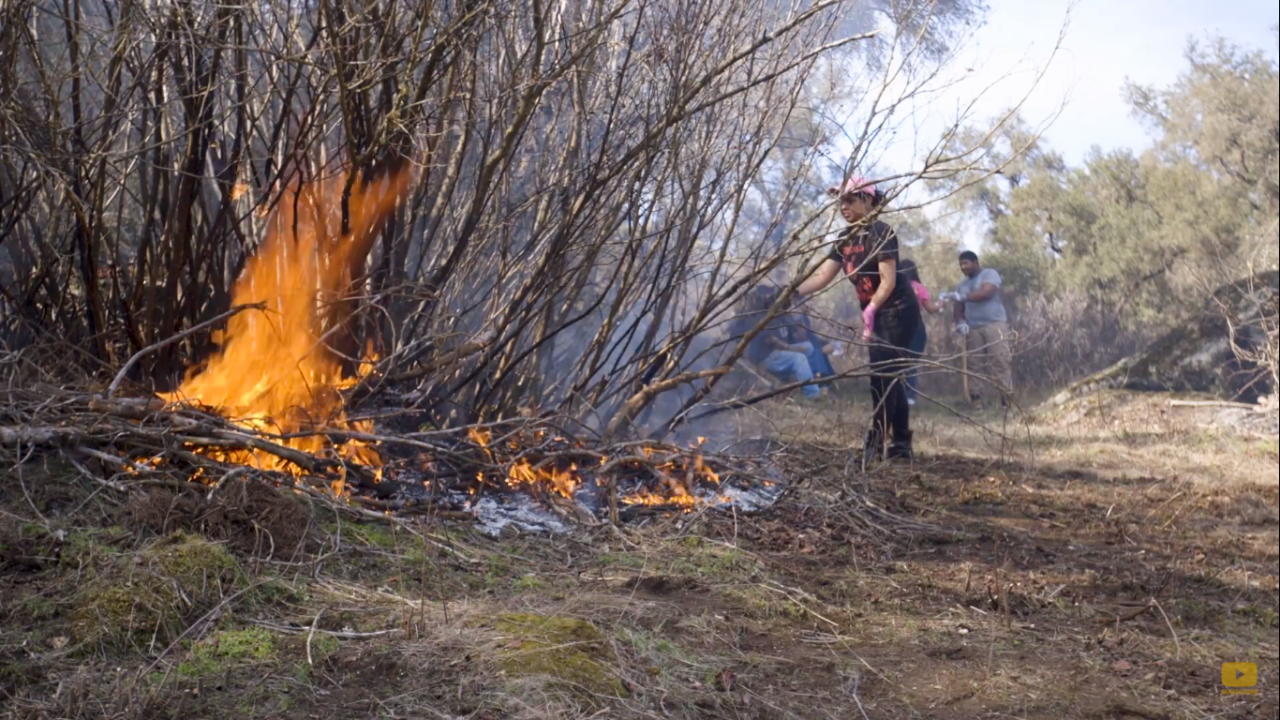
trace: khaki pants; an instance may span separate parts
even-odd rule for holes
[[[966,348],[971,358],[977,360],[976,366],[971,362],[970,370],[987,379],[997,394],[1003,395],[1012,394],[1013,386],[1011,367],[1011,334],[1007,324],[1003,322],[997,322],[980,327],[972,328],[966,339]],[[975,387],[974,393],[981,392]]]

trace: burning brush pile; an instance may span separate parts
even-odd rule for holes
[[[0,431],[0,445],[18,448],[57,447],[83,473],[122,491],[134,484],[160,483],[200,490],[216,488],[236,476],[258,476],[302,493],[334,500],[367,513],[423,513],[474,521],[494,533],[509,524],[528,529],[562,530],[569,523],[619,522],[642,515],[729,506],[748,512],[772,505],[782,490],[777,475],[753,458],[708,456],[698,442],[687,447],[641,442],[602,447],[574,437],[546,422],[522,419],[408,434],[381,433],[375,418],[350,418],[345,394],[373,369],[378,359],[371,348],[352,353],[351,298],[375,238],[410,186],[410,172],[406,168],[373,179],[341,177],[297,185],[277,207],[258,252],[249,259],[232,292],[233,312],[216,340],[219,350],[192,371],[175,391],[157,397],[113,398],[116,382],[104,397],[44,388],[11,391]]]
[[[607,519],[616,522],[659,513],[692,511],[701,508],[732,507],[745,512],[760,510],[774,503],[783,489],[775,470],[751,458],[707,457],[697,445],[687,448],[643,442],[617,444],[606,449],[555,434],[549,427],[503,423],[492,427],[468,429],[465,442],[388,464],[381,480],[370,491],[378,499],[360,498],[356,501],[396,511],[471,513],[488,529],[498,530],[510,522],[524,528],[560,529],[565,521],[592,523]]]

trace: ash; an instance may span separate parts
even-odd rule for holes
[[[525,533],[565,534],[573,528],[557,515],[537,503],[528,495],[517,493],[510,493],[508,497],[484,496],[470,506],[470,510],[476,519],[476,528],[482,533],[491,537],[499,537],[506,529],[513,529]]]
[[[607,522],[610,516],[606,477],[588,477],[569,499],[543,488],[511,487],[490,483],[426,477],[406,468],[390,473],[390,481],[398,487],[392,494],[397,505],[407,511],[428,512],[435,509],[471,516],[477,530],[490,537],[519,533],[561,535],[584,526]],[[622,522],[636,522],[646,518],[708,512],[757,513],[771,508],[786,490],[781,473],[776,467],[755,460],[746,462],[735,468],[720,468],[724,473],[721,483],[701,482],[688,489],[692,497],[681,502],[662,494],[662,488],[653,476],[642,473],[621,474],[614,479],[618,484],[618,516]]]

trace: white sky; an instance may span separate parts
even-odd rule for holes
[[[988,118],[1017,102],[1028,90],[1041,68],[1048,72],[1024,104],[1023,116],[1034,125],[1048,121],[1066,100],[1062,113],[1045,132],[1045,140],[1071,164],[1079,164],[1094,144],[1106,150],[1123,146],[1141,150],[1151,142],[1144,127],[1131,116],[1122,94],[1126,78],[1145,85],[1168,86],[1187,68],[1183,55],[1189,38],[1203,40],[1218,34],[1248,49],[1263,49],[1275,57],[1277,42],[1272,28],[1280,19],[1280,10],[1274,0],[1080,0],[1072,8],[1069,0],[989,0],[988,23],[977,31],[950,71],[961,81],[930,108],[918,108],[911,122],[917,127],[921,142],[937,137],[946,120],[954,119],[956,103],[995,83],[977,109],[978,116]],[[901,167],[915,154],[914,141],[901,132],[882,160],[886,165]],[[1070,7],[1071,12],[1063,46],[1055,56],[1052,51]]]

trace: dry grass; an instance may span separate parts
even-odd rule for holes
[[[34,505],[7,483],[0,492],[0,716],[16,718],[342,717],[503,718],[1169,718],[1173,720],[1275,718],[1278,597],[1276,454],[1264,441],[1208,422],[1200,409],[1172,409],[1148,398],[1112,403],[1104,413],[1042,419],[1003,436],[926,408],[917,417],[922,458],[911,468],[884,465],[863,476],[848,452],[860,436],[858,397],[842,396],[805,406],[785,401],[760,409],[790,445],[788,466],[799,483],[781,506],[761,516],[677,518],[565,537],[486,540],[459,526],[436,526],[430,541],[394,526],[315,515],[298,557],[264,556],[250,544],[226,543],[256,587],[253,602],[189,628],[170,652],[88,646],[74,642],[75,597],[87,562],[118,562],[154,544],[152,530],[115,528],[140,507],[73,480],[57,468],[24,474]],[[1238,659],[1259,662],[1265,685],[1256,698],[1220,698],[1218,664]],[[885,517],[903,521],[887,530],[875,524]]]

